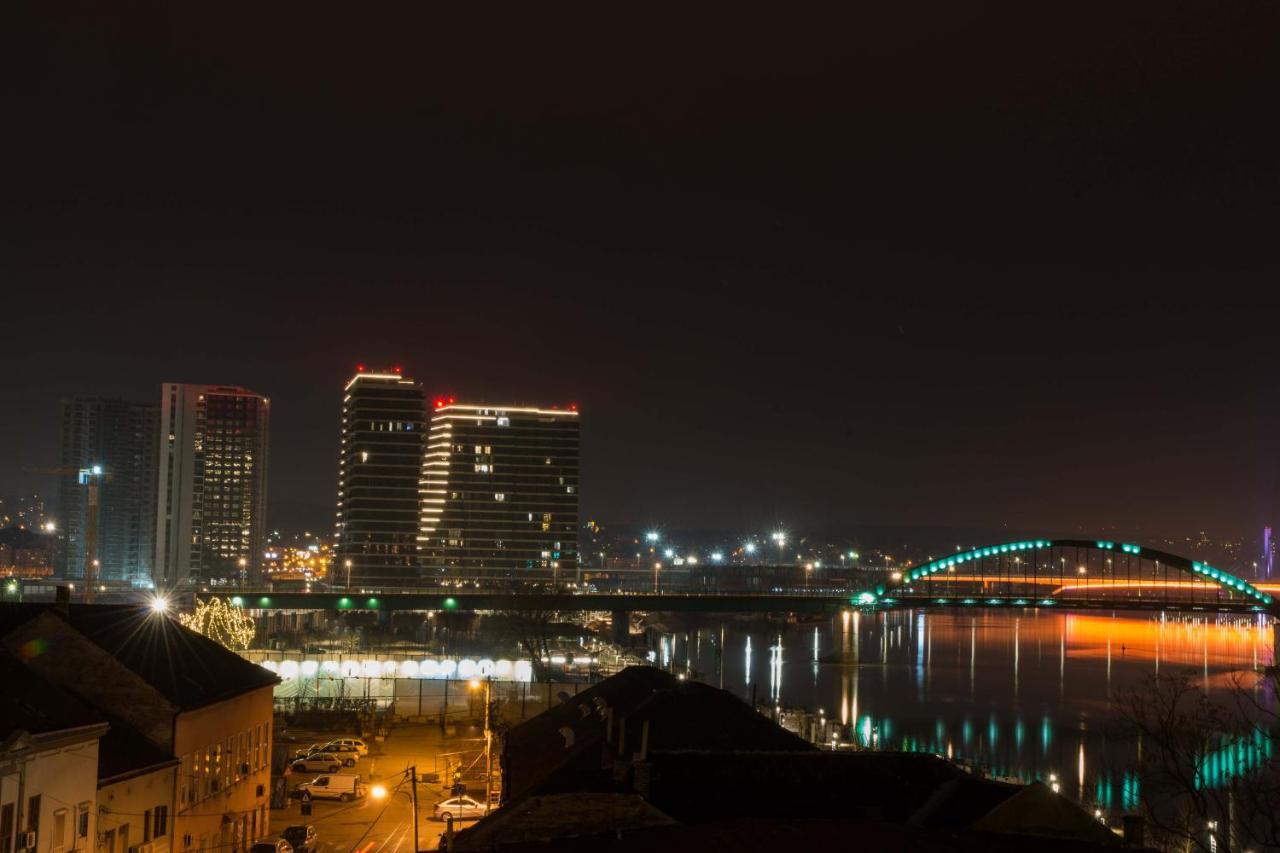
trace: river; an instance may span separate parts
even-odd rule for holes
[[[976,609],[968,610],[849,612],[816,623],[744,622],[708,617],[650,636],[655,662],[757,702],[821,712],[840,723],[844,738],[872,748],[926,751],[946,755],[1000,777],[1046,780],[1081,802],[1110,813],[1134,808],[1140,792],[1136,771],[1138,742],[1125,734],[1116,710],[1118,701],[1158,672],[1191,671],[1200,687],[1222,697],[1238,675],[1266,708],[1277,708],[1277,698],[1256,674],[1273,662],[1272,628],[1262,617]],[[1239,771],[1226,760],[1219,770],[1224,777]]]

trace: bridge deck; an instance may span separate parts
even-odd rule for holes
[[[489,592],[442,593],[433,591],[352,594],[325,592],[292,592],[244,593],[231,598],[247,609],[365,611],[567,611],[641,611],[722,613],[835,613],[858,606],[850,592],[731,594],[619,593],[582,594]],[[947,597],[916,595],[900,595],[875,605],[880,608],[909,608],[984,607],[1063,609],[1160,610],[1246,613],[1269,612],[1257,604],[1229,601],[1215,603],[1181,601],[1176,598],[1071,598],[1053,599],[991,596],[975,597]]]

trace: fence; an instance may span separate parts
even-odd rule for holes
[[[355,711],[362,714],[379,712],[402,718],[422,718],[443,723],[478,723],[483,720],[486,686],[495,704],[495,712],[500,722],[513,724],[534,716],[592,686],[583,682],[529,682],[434,679],[370,678],[359,693],[353,691],[343,696],[295,694],[275,697],[275,709],[282,713]]]

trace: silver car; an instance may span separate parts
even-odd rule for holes
[[[460,796],[447,799],[436,804],[433,811],[433,819],[445,821],[452,817],[454,819],[477,819],[485,815],[485,808],[484,804],[468,796]]]
[[[292,762],[292,768],[295,772],[318,771],[326,771],[330,773],[337,773],[343,763],[343,759],[335,754],[326,752],[318,752]]]
[[[346,737],[332,740],[322,748],[325,750],[340,753],[354,753],[359,757],[364,757],[368,755],[369,750],[367,745],[362,739]]]

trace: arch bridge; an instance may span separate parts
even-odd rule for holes
[[[1271,592],[1210,564],[1140,545],[1109,540],[1057,539],[1044,538],[1010,542],[948,554],[894,573],[889,581],[856,597],[856,602],[865,606],[975,606],[1116,607],[1150,609],[1180,609],[1278,613]]]

